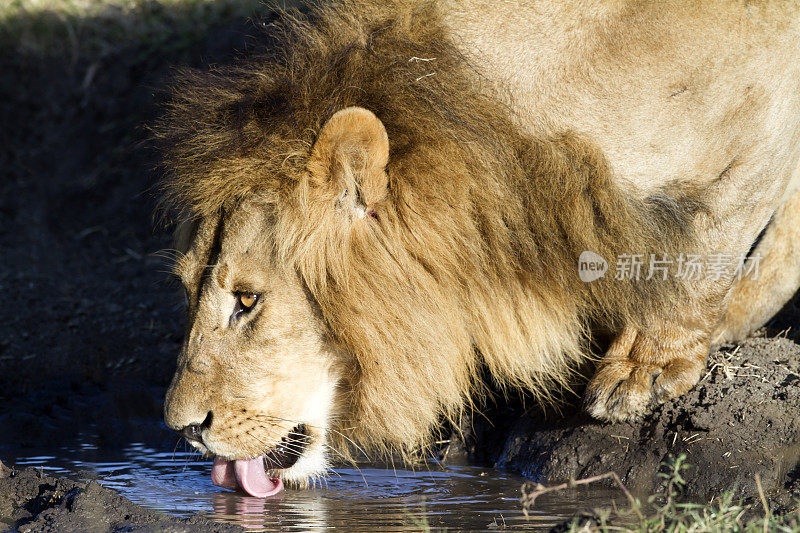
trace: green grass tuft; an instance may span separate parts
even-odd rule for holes
[[[727,491],[705,504],[681,500],[681,493],[685,483],[682,472],[690,466],[685,463],[686,456],[682,455],[664,463],[658,475],[663,481],[663,488],[643,501],[632,496],[613,473],[585,480],[577,480],[554,487],[548,487],[527,483],[523,488],[522,504],[526,513],[531,510],[536,497],[546,493],[589,483],[603,479],[615,479],[630,502],[627,507],[620,508],[615,505],[578,516],[562,526],[560,530],[576,533],[585,532],[692,533],[742,532],[751,533],[779,532],[784,533],[800,533],[800,509],[778,515],[771,512],[759,480],[760,500],[752,503],[736,498],[733,491]]]

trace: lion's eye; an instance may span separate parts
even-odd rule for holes
[[[238,293],[237,296],[238,303],[243,311],[250,311],[256,303],[258,299],[258,294],[252,293]]]

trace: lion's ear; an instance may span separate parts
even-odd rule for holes
[[[371,111],[358,107],[349,107],[335,113],[323,126],[313,146],[308,166],[313,184],[336,198],[338,206],[361,218],[367,214],[374,216],[373,206],[385,196],[387,181],[385,169],[388,162],[389,150],[388,137],[384,125]]]

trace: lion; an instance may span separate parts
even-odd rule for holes
[[[212,479],[218,485],[260,496],[275,494],[286,484],[303,487],[323,476],[331,461],[358,449],[406,453],[425,448],[445,420],[456,421],[486,393],[487,380],[504,390],[524,390],[547,403],[553,391],[566,389],[589,360],[597,363],[583,397],[587,411],[601,421],[636,420],[652,405],[683,394],[699,381],[711,343],[741,339],[770,318],[798,289],[800,275],[800,6],[790,2],[695,2],[411,0],[374,3],[342,0],[280,14],[266,26],[266,48],[225,67],[179,72],[157,134],[164,147],[168,197],[187,218],[180,228],[186,251],[175,263],[188,299],[186,336],[165,404],[165,422],[213,460]],[[613,338],[605,354],[593,354],[592,332],[607,331]],[[716,258],[712,275],[686,276],[699,259]]]

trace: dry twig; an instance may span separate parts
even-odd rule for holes
[[[622,482],[618,475],[615,472],[611,471],[603,474],[577,480],[571,480],[567,482],[552,486],[545,486],[540,483],[526,482],[522,487],[522,497],[520,498],[525,516],[528,517],[528,511],[533,505],[536,499],[542,495],[548,493],[576,487],[582,485],[586,485],[607,479],[613,479],[628,499],[632,507],[640,519],[644,519],[639,508],[639,502],[635,499]]]

